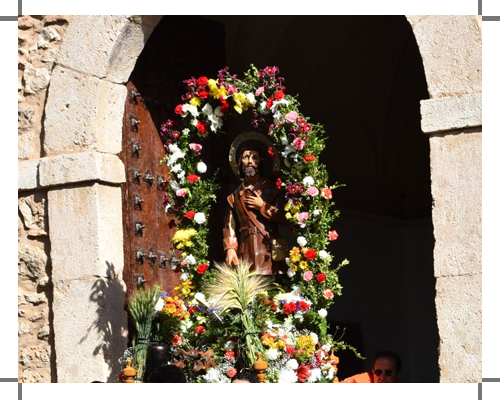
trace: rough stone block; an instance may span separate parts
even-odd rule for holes
[[[18,191],[29,190],[34,189],[38,187],[38,174],[39,160],[33,160],[31,161],[22,161],[18,162]]]
[[[482,235],[482,192],[477,189],[482,187],[482,135],[479,131],[474,133],[439,134],[430,136],[431,162],[431,174],[432,182],[431,187],[434,204],[432,213],[433,217],[434,235],[436,239],[434,251],[435,277],[481,273]]]
[[[30,246],[21,242],[18,247],[18,251],[19,275],[32,279],[37,279],[43,277],[46,273],[47,256],[45,252],[37,247]]]
[[[481,382],[482,378],[481,360],[482,356],[482,297],[481,274],[438,278],[436,284],[436,305],[440,343],[440,350],[439,361],[441,372],[440,381],[446,383],[458,383]]]
[[[40,159],[40,185],[45,187],[47,186],[64,185],[74,183],[90,181],[97,181],[113,183],[121,183],[125,181],[125,172],[123,163],[117,156],[109,154],[90,152],[69,154]]]
[[[422,131],[428,133],[471,127],[482,126],[482,94],[471,94],[463,96],[457,97],[425,100],[421,101],[421,113],[422,119],[421,121]]]
[[[52,281],[79,279],[91,276],[106,276],[111,277],[121,274],[123,269],[123,259],[122,204],[120,187],[113,187],[97,184],[88,186],[48,191],[48,210],[51,220],[50,232],[51,244],[51,254],[53,269]]]
[[[113,382],[120,371],[118,360],[127,346],[127,316],[124,310],[125,300],[125,288],[120,280],[103,278],[99,279],[90,278],[86,280],[59,281],[54,284],[54,332],[57,339],[55,343],[58,382],[65,383],[86,383],[96,380]]]

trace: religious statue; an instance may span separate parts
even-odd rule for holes
[[[275,256],[273,261],[273,251],[279,237],[278,224],[287,224],[284,210],[285,200],[283,191],[277,187],[272,175],[279,171],[279,160],[272,160],[267,151],[271,144],[268,138],[258,132],[246,132],[238,136],[233,143],[230,153],[230,160],[234,170],[242,181],[236,190],[227,197],[228,203],[223,232],[223,244],[226,264],[236,266],[242,260],[252,263],[252,269],[261,275],[279,275],[285,273],[287,269],[286,263]]]

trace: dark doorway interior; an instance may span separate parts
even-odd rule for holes
[[[403,359],[403,382],[438,382],[438,338],[434,300],[435,296],[432,253],[434,244],[431,210],[429,147],[428,139],[420,129],[419,101],[429,97],[421,58],[411,27],[404,16],[207,16],[203,19],[218,22],[225,31],[225,60],[232,73],[242,75],[252,62],[259,68],[272,65],[279,66],[288,94],[300,94],[301,111],[313,121],[324,124],[329,136],[322,160],[328,167],[332,183],[336,181],[347,185],[334,193],[334,199],[342,214],[334,226],[341,236],[329,248],[338,263],[347,257],[351,264],[341,271],[340,279],[345,291],[328,312],[333,334],[336,325],[347,328],[343,339],[358,348],[368,359],[364,362],[354,358],[350,352],[340,352],[340,379],[369,368],[369,359],[377,350],[386,349],[398,352]],[[156,30],[178,18],[182,18],[186,30],[199,21],[198,17],[165,16]],[[208,33],[193,38],[189,45],[193,52],[212,43]],[[224,152],[229,146],[231,137],[215,147]],[[217,240],[212,245],[214,258],[219,258],[219,244]],[[230,184],[231,173],[227,165],[225,174],[224,184]],[[205,71],[196,69],[199,74],[216,75],[212,68]],[[169,37],[165,37],[163,51],[168,51]],[[225,163],[226,158],[217,156],[216,161]]]

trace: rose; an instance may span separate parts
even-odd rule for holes
[[[318,315],[324,318],[326,318],[327,314],[328,314],[327,310],[322,308],[323,309],[318,310]]]
[[[176,106],[174,112],[177,114],[182,116],[183,114],[183,106],[184,105],[180,104]]]
[[[304,272],[303,276],[303,280],[307,282],[309,282],[313,277],[313,272],[309,270],[305,272]]]
[[[227,376],[230,378],[234,377],[237,373],[237,369],[233,367],[232,367],[230,368],[229,368],[227,372]]]
[[[292,144],[295,148],[295,149],[300,151],[301,150],[303,149],[305,145],[305,141],[298,137],[293,140]]]
[[[208,265],[206,264],[199,264],[197,267],[196,271],[197,273],[202,275],[207,271],[208,267]]]
[[[307,242],[306,238],[302,236],[298,236],[300,237],[297,237],[297,243],[302,247],[306,246]]]
[[[198,80],[198,85],[201,86],[206,86],[208,82],[208,78],[204,76],[203,77],[199,77]]]
[[[303,159],[303,160],[305,164],[309,164],[311,162],[317,161],[316,160],[315,156],[311,155],[305,155]]]
[[[188,191],[184,189],[181,188],[176,191],[176,196],[180,197],[184,197],[185,196],[188,194]]]
[[[291,111],[285,115],[285,120],[290,123],[291,123],[295,122],[298,116],[298,113],[294,111]]]
[[[229,362],[230,362],[234,361],[235,357],[235,352],[231,350],[227,350],[224,355],[224,359]]]
[[[304,312],[305,310],[306,312],[309,308],[309,304],[305,303],[307,302],[301,301],[299,303],[299,309]],[[312,271],[307,271],[310,272]]]
[[[194,221],[198,224],[202,224],[206,222],[206,218],[204,213],[200,212],[197,212],[194,217]]]
[[[322,260],[326,260],[329,256],[328,252],[324,251],[326,250],[322,250],[319,252],[319,256]]]
[[[320,283],[324,282],[326,279],[326,275],[323,273],[318,273],[317,277],[316,278]]]
[[[201,335],[205,333],[206,331],[206,330],[202,325],[198,325],[195,329],[195,334]]]
[[[173,346],[176,347],[180,346],[182,343],[183,342],[182,337],[181,337],[177,334],[176,334],[170,339],[171,341]]]
[[[285,303],[283,307],[284,312],[288,315],[297,310],[297,308],[296,303]]]
[[[313,196],[313,197],[319,194],[319,190],[316,187],[312,186],[308,188],[306,192],[311,196]]]
[[[275,92],[274,97],[277,101],[281,100],[285,97],[285,93],[281,90],[279,90]]]
[[[325,289],[323,293],[323,297],[326,299],[331,299],[335,296],[334,295],[331,289]]]
[[[187,179],[189,183],[193,184],[198,181],[199,181],[200,178],[197,175],[191,174],[186,177],[186,179]]]
[[[329,241],[333,241],[337,239],[339,235],[338,234],[336,230],[333,230],[328,232],[328,239]]]
[[[198,121],[198,124],[197,122],[196,127],[199,133],[204,134],[206,133],[208,129],[208,125],[203,121]]]
[[[220,102],[220,112],[224,114],[224,113],[228,113],[230,110],[230,105],[220,94],[219,98]]]
[[[305,253],[304,255],[307,259],[312,260],[315,258],[317,253],[316,252],[314,249],[308,249]]]
[[[198,90],[198,95],[201,99],[205,99],[208,98],[209,95],[209,91],[205,89],[200,89],[202,90]]]
[[[274,99],[273,98],[269,98],[268,100],[267,98],[266,105],[266,109],[270,109],[271,108],[274,101]]]
[[[195,215],[195,211],[193,210],[189,210],[191,211],[186,212],[184,215],[185,218],[192,219]]]
[[[199,153],[202,149],[202,145],[197,143],[190,143],[189,146],[189,148],[195,152],[198,156]]]
[[[325,199],[330,200],[332,197],[332,191],[328,188],[326,187],[321,190],[321,196]]]

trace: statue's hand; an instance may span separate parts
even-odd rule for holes
[[[239,260],[235,249],[228,249],[226,253],[226,264],[230,266],[232,265],[235,266],[239,264]]]
[[[254,192],[253,191],[253,195],[245,198],[245,204],[247,208],[251,208],[255,209],[260,210],[260,209],[264,203],[264,201],[258,193]]]

